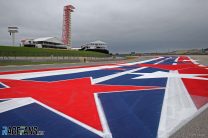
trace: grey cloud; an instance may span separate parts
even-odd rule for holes
[[[208,0],[104,0],[78,0],[80,1],[71,0],[71,4],[76,7],[75,11],[72,15],[72,28],[73,46],[78,47],[82,44],[91,41],[99,39],[107,42],[112,52],[125,52],[136,51],[140,52],[159,51],[165,51],[178,49],[195,48],[203,48],[208,47],[208,26],[207,28],[208,20],[207,16],[208,10]],[[25,38],[33,38],[47,36],[54,36],[61,37],[63,6],[67,4],[67,2],[56,0],[1,0],[0,5],[0,44],[4,44],[7,45],[11,43],[10,38],[7,32],[7,27],[10,25],[16,25],[20,27],[20,31],[17,37],[18,40]]]

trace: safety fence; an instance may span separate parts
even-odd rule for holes
[[[114,56],[110,57],[79,57],[63,56],[54,56],[38,57],[24,56],[18,57],[20,56],[0,56],[0,62],[9,62],[7,61],[16,62],[90,62],[103,61],[120,60],[125,58],[119,57],[112,57]]]

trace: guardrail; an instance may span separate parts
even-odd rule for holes
[[[20,56],[0,56],[0,63],[2,60],[2,62],[6,61],[19,62],[25,61],[34,62],[60,62],[58,61],[63,62],[88,62],[105,61],[118,60],[125,59],[121,57],[79,57],[63,56],[54,56],[38,57],[24,56],[18,57]]]

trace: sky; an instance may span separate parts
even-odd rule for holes
[[[12,45],[11,37],[8,32],[8,26],[15,26],[19,27],[19,32],[16,36],[16,44],[19,45],[21,39],[45,37],[51,36],[61,38],[62,31],[63,11],[63,7],[68,4],[72,4],[76,8],[72,16],[72,47],[80,47],[81,45],[91,41],[100,40],[106,42],[109,48],[112,53],[146,52],[162,52],[171,51],[179,49],[208,48],[208,0],[67,0],[0,0],[0,45]]]

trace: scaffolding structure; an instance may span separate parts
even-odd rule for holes
[[[65,45],[67,45],[68,49],[72,48],[71,47],[71,12],[73,12],[75,8],[76,7],[74,7],[71,5],[67,5],[64,7],[63,20],[63,25],[62,29],[63,27],[62,34],[62,40]]]

